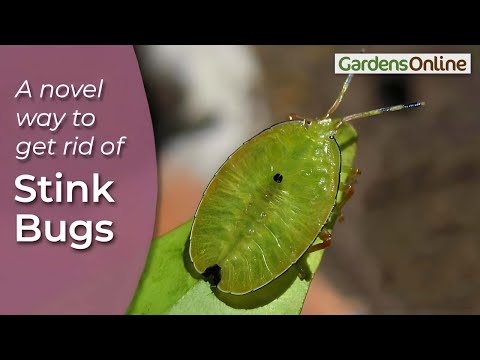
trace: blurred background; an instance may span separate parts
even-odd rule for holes
[[[359,135],[356,165],[363,171],[355,187],[355,195],[344,208],[345,222],[335,226],[332,246],[326,250],[322,263],[313,281],[303,310],[303,314],[463,314],[480,313],[480,189],[480,122],[479,115],[480,81],[478,73],[479,46],[364,46],[367,53],[416,52],[422,53],[449,52],[472,53],[472,75],[356,75],[336,115],[343,116],[384,106],[421,100],[426,101],[427,107],[360,120],[354,123]],[[156,235],[162,234],[180,225],[192,217],[206,185],[221,164],[243,142],[268,126],[284,120],[290,112],[312,117],[323,115],[336,98],[346,76],[334,75],[334,53],[339,52],[359,52],[362,47],[354,46],[137,46],[136,50],[143,76],[153,118],[157,144],[160,186]]]

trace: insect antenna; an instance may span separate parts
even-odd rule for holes
[[[413,108],[425,105],[425,102],[415,102],[408,104],[400,105],[385,107],[374,110],[369,111],[350,115],[345,117],[337,124],[336,128],[340,127],[344,122],[348,122],[356,119],[368,117],[382,114],[386,112],[392,112],[406,109]]]
[[[348,88],[353,77],[353,74],[349,74],[346,80],[345,81],[340,93],[334,103],[328,111],[327,114],[321,119],[326,119],[332,114],[333,114],[340,104]]]

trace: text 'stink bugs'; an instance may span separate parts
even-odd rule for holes
[[[279,123],[265,130],[243,144],[231,155],[215,174],[204,193],[195,215],[190,235],[189,253],[195,269],[222,292],[241,295],[254,291],[268,284],[293,266],[306,252],[324,249],[330,244],[331,236],[325,225],[338,217],[343,206],[353,193],[352,182],[359,171],[345,160],[342,165],[342,152],[336,139],[342,131],[356,132],[350,124],[352,120],[394,111],[421,106],[423,102],[388,107],[338,118],[331,117],[341,102],[353,76],[347,78],[339,95],[326,115],[318,119],[310,119],[291,114],[288,121]],[[314,245],[316,238],[322,239]],[[339,193],[343,194],[339,200]]]

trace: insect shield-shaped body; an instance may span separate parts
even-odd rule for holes
[[[190,235],[190,256],[196,270],[207,278],[222,292],[241,295],[254,291],[266,285],[281,275],[293,265],[311,248],[318,236],[324,241],[314,246],[319,249],[328,246],[330,238],[328,233],[322,231],[328,221],[337,216],[339,211],[352,192],[349,182],[355,173],[355,169],[342,167],[342,152],[336,139],[339,132],[348,131],[355,135],[355,131],[348,122],[354,119],[421,105],[417,103],[380,109],[336,119],[329,118],[340,103],[352,77],[350,74],[335,104],[322,119],[305,119],[292,115],[288,121],[272,126],[246,142],[230,156],[217,172],[209,184],[197,209]],[[337,196],[339,189],[343,191],[343,199],[338,201]]]

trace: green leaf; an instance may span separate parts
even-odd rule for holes
[[[191,220],[166,235],[153,240],[144,272],[135,296],[127,313],[132,314],[295,314],[300,312],[310,281],[303,281],[298,278],[296,269],[293,267],[283,275],[268,285],[255,292],[241,296],[230,295],[213,292],[209,284],[202,279],[193,277],[188,268],[189,263],[187,241],[191,225]],[[313,272],[320,262],[321,251],[309,255],[308,260],[309,269]]]
[[[254,292],[240,296],[222,293],[211,287],[194,269],[188,254],[188,238],[192,222],[191,220],[167,234],[153,240],[142,277],[134,297],[127,312],[129,314],[296,314],[300,313],[312,279],[321,261],[323,251],[307,254],[302,258],[284,274],[266,286]],[[341,181],[346,181],[344,172],[352,168],[356,149],[356,143],[357,135],[352,126],[344,125],[336,137],[342,151],[342,170]],[[331,221],[326,226],[332,230],[335,221]]]

